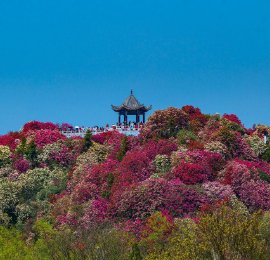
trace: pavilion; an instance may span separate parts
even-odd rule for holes
[[[121,116],[124,116],[124,121],[123,121],[126,125],[128,122],[128,117],[129,115],[136,116],[136,124],[140,123],[140,116],[142,116],[143,117],[142,122],[145,123],[145,113],[152,109],[152,106],[146,106],[143,104],[139,103],[139,102],[133,94],[133,91],[131,90],[130,96],[128,96],[121,106],[116,106],[112,105],[112,109],[116,112],[118,112],[118,123],[121,124]]]

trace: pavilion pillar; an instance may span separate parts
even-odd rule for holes
[[[128,121],[127,112],[125,112],[124,119],[124,124],[125,124],[129,123],[126,121]]]
[[[145,113],[143,113],[143,123],[145,123]]]
[[[119,113],[118,118],[118,122],[120,126],[121,123],[121,114]]]

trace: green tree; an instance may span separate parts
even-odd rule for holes
[[[117,158],[119,161],[123,161],[121,160],[123,159],[125,155],[128,150],[128,140],[127,136],[124,136],[121,141],[120,149],[117,154]]]
[[[265,242],[259,234],[259,230],[261,218],[260,214],[256,213],[252,214],[237,209],[233,209],[227,205],[223,205],[206,214],[202,214],[198,226],[198,237],[207,244],[211,251],[213,259],[218,259],[222,260],[229,259],[265,259]]]
[[[38,154],[37,147],[34,141],[31,141],[27,147],[25,153],[26,157],[31,163],[32,168],[34,168],[38,166]]]
[[[92,134],[90,130],[88,129],[86,132],[86,133],[83,140],[83,150],[84,152],[88,151],[88,150],[92,145],[92,139],[91,141],[92,137]]]

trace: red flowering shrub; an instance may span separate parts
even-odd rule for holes
[[[213,179],[216,175],[218,171],[219,171],[224,167],[225,163],[225,161],[223,157],[220,153],[216,153],[202,150],[196,150],[192,151],[182,152],[178,152],[174,155],[177,165],[176,163],[176,167],[184,161],[189,162],[200,165],[202,167],[209,173],[209,178]]]
[[[109,132],[105,132],[98,134],[92,136],[92,141],[97,142],[95,143],[103,144],[109,140],[112,136],[115,133],[111,131]]]
[[[224,113],[223,118],[227,118],[226,119],[239,125],[244,128],[244,127],[242,123],[238,117],[236,115],[232,114],[225,114]]]
[[[208,120],[207,116],[201,113],[201,111],[199,108],[195,108],[192,106],[187,105],[187,106],[182,107],[182,110],[188,115],[189,119],[189,124],[191,129],[196,132],[197,131],[204,127]]]
[[[15,149],[20,141],[22,137],[22,134],[17,132],[11,132],[5,135],[0,136],[0,145],[9,146],[9,147],[11,150],[15,150]]]
[[[200,164],[190,163],[183,162],[177,167],[173,170],[174,177],[178,178],[184,183],[188,185],[191,185],[204,182],[210,178],[210,174],[211,174],[208,169],[201,165]]]
[[[31,131],[44,130],[58,130],[58,126],[57,125],[50,122],[42,122],[36,121],[33,121],[26,123],[23,127],[22,133],[27,133]]]
[[[172,152],[177,150],[177,144],[174,142],[170,140],[159,140],[157,141],[150,141],[144,144],[140,149],[147,153],[147,156],[152,160],[158,155],[167,155],[169,156]]]
[[[77,204],[81,204],[86,202],[92,199],[94,199],[98,197],[98,187],[96,184],[89,182],[81,181],[83,182],[78,183],[73,189],[71,196],[73,203]]]
[[[151,164],[150,165],[151,160],[146,152],[142,150],[136,150],[134,151],[129,151],[123,159],[119,166],[119,167],[117,171],[118,172],[118,176],[117,180],[120,186],[124,185],[128,185],[133,183],[145,180],[151,176],[153,168]]]
[[[187,153],[192,159],[193,161],[202,165],[206,168],[209,168],[212,173],[213,174],[214,174],[219,171],[224,167],[225,163],[225,161],[223,157],[220,153],[211,152],[207,151],[191,151]]]

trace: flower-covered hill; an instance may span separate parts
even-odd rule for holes
[[[139,137],[127,137],[115,131],[93,136],[88,132],[84,139],[78,138],[67,139],[59,130],[58,126],[51,123],[31,122],[26,124],[21,131],[0,136],[0,219],[1,227],[16,228],[15,232],[20,232],[18,236],[23,235],[21,247],[21,258],[62,259],[211,259],[216,256],[222,259],[262,259],[270,253],[270,214],[270,144],[264,142],[264,132],[270,129],[266,126],[259,125],[252,129],[246,129],[236,115],[205,115],[197,108],[186,106],[182,108],[170,108],[155,112],[145,125]],[[7,232],[4,228],[0,232]]]

